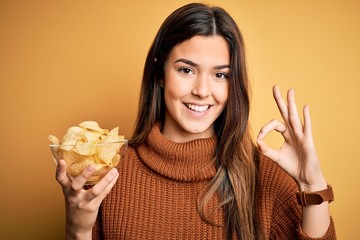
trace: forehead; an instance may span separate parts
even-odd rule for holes
[[[230,58],[229,48],[227,42],[222,36],[215,35],[213,36],[195,36],[175,46],[171,51],[169,56],[169,60],[175,60],[179,58],[185,58],[198,63],[209,63],[217,65],[229,64]]]

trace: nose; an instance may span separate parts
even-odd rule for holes
[[[202,99],[208,97],[211,93],[210,78],[207,77],[203,75],[198,75],[194,82],[194,84],[192,90],[192,94]]]

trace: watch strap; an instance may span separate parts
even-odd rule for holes
[[[329,203],[333,201],[334,201],[334,197],[333,190],[331,185],[328,185],[328,188],[323,190],[312,192],[304,192],[304,191],[296,193],[297,200],[299,205],[304,206],[314,205],[318,205],[326,201],[329,201]]]

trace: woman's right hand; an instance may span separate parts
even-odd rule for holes
[[[103,200],[115,184],[119,174],[116,168],[114,168],[108,172],[106,176],[94,186],[88,189],[83,189],[87,179],[94,173],[95,169],[90,165],[78,176],[72,180],[66,175],[66,163],[64,160],[60,160],[57,165],[56,174],[56,178],[62,187],[63,192],[64,194],[66,210],[66,239],[91,239],[92,235],[92,228],[95,223],[100,205]]]

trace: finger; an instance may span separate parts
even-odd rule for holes
[[[293,89],[289,89],[287,95],[288,106],[289,120],[290,120],[289,122],[294,132],[298,134],[303,134],[303,126],[298,113],[295,98],[295,93]]]
[[[269,147],[262,139],[258,139],[257,142],[259,149],[261,153],[275,162],[279,163],[279,154],[280,154],[279,150],[276,150]]]
[[[303,109],[304,123],[304,133],[307,137],[312,139],[312,126],[310,114],[310,110],[308,105],[305,105]]]
[[[95,172],[95,168],[91,165],[89,165],[75,178],[74,178],[72,182],[72,186],[71,186],[74,191],[78,191],[82,189],[84,186],[88,178]]]
[[[286,124],[288,121],[288,110],[287,105],[282,96],[281,95],[279,87],[276,85],[274,85],[273,90],[273,96],[280,112],[282,117]]]
[[[65,186],[69,184],[70,180],[67,175],[66,172],[66,163],[63,159],[59,160],[57,165],[56,172],[56,180],[61,184],[59,185]]]
[[[283,134],[283,137],[287,129],[284,123],[283,123],[279,121],[274,119],[275,120],[272,120],[268,123],[262,127],[258,135],[257,139],[261,139],[260,140],[264,139],[266,135],[270,133],[270,132],[274,130]]]
[[[95,198],[101,195],[103,195],[103,197],[100,197],[101,202],[102,200],[108,193],[111,189],[115,183],[119,175],[118,170],[115,168],[113,168],[95,185],[90,189],[88,191],[86,195],[86,200],[90,201]]]
[[[99,201],[99,205],[103,200],[110,192],[113,187],[116,183],[119,176],[118,174],[106,187],[102,193],[96,198],[96,201]]]

